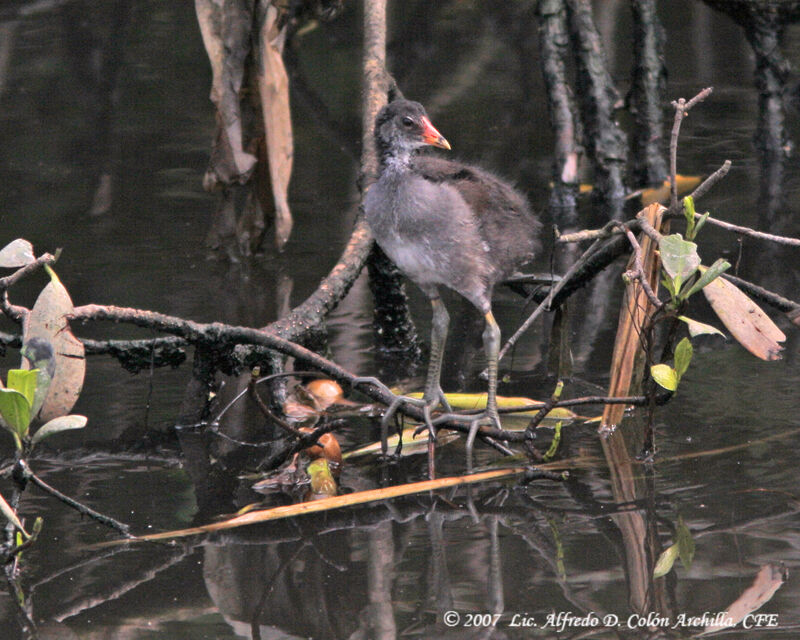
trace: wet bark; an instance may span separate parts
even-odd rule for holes
[[[578,188],[578,144],[576,140],[575,107],[567,78],[567,58],[570,46],[567,10],[564,0],[542,0],[538,5],[540,56],[544,81],[547,88],[547,97],[550,120],[555,136],[553,171],[553,187],[550,197],[550,204],[555,223],[562,227],[573,224],[576,217],[575,211]]]
[[[397,87],[386,70],[386,0],[370,0],[365,4],[364,13],[364,100],[362,106],[362,163],[359,183],[364,194],[379,175],[379,161],[374,140],[374,123],[379,110],[386,104],[388,93]],[[402,274],[377,246],[373,246],[368,262],[370,287],[374,300],[374,332],[382,347],[394,351],[403,351],[419,355],[416,330],[408,310],[408,301],[404,290]]]
[[[282,53],[286,33],[287,9],[267,0],[226,1],[196,0],[195,5],[201,33],[212,70],[211,99],[217,109],[217,125],[208,167],[203,182],[206,191],[222,193],[206,242],[213,248],[224,251],[233,262],[260,249],[269,218],[275,226],[275,246],[280,250],[288,240],[293,223],[288,203],[288,186],[292,170],[293,144],[289,100],[288,77],[283,64]]]
[[[781,52],[781,39],[789,22],[800,20],[800,3],[796,0],[703,0],[710,6],[727,14],[742,26],[756,56],[755,84],[759,92],[759,124],[756,134],[756,142],[760,150],[766,154],[783,155],[786,149],[785,115],[783,102],[791,66]]]
[[[403,276],[378,245],[374,245],[368,261],[369,285],[374,300],[373,331],[377,343],[381,349],[395,354],[399,352],[407,354],[416,360],[421,356],[416,329],[408,311],[408,300],[402,280]]]
[[[594,165],[595,175],[595,197],[612,208],[611,214],[615,217],[620,214],[624,196],[623,173],[626,160],[626,137],[614,120],[614,112],[618,99],[607,65],[599,34],[593,20],[592,8],[589,0],[566,0],[570,23],[570,33],[576,57],[577,75],[576,88],[584,125],[584,139],[587,152]]]
[[[666,94],[666,71],[664,59],[664,31],[657,14],[655,0],[632,0],[634,40],[634,55],[633,84],[629,98],[629,106],[635,123],[632,146],[632,178],[636,187],[661,185],[667,177],[667,166],[664,154],[664,107],[667,103]]]

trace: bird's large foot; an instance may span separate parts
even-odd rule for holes
[[[422,409],[423,413],[424,428],[428,430],[431,438],[434,442],[436,438],[434,421],[432,417],[433,411],[442,405],[447,413],[451,413],[452,409],[449,404],[444,393],[439,385],[432,389],[427,389],[421,399],[393,393],[388,387],[375,377],[360,377],[354,379],[352,383],[353,388],[359,384],[369,384],[376,387],[393,398],[381,420],[382,448],[384,455],[386,454],[386,443],[389,425],[403,405],[413,406]],[[395,455],[398,455],[403,441],[399,441]]]
[[[470,414],[446,413],[437,417],[434,422],[434,426],[447,422],[452,421],[469,423],[469,431],[465,446],[466,450],[466,461],[467,471],[471,472],[473,468],[473,452],[475,440],[480,427],[485,426],[502,430],[502,426],[498,412],[496,408],[492,407],[479,414]]]

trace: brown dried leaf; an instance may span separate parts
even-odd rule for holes
[[[780,359],[780,351],[784,348],[777,343],[785,341],[786,336],[754,302],[736,286],[723,278],[716,278],[702,290],[717,315],[738,342],[755,356],[767,361]]]
[[[745,590],[727,609],[726,614],[723,619],[707,625],[701,636],[735,626],[749,614],[757,610],[772,598],[775,593],[783,584],[787,577],[785,567],[770,564],[762,566],[752,585]]]
[[[289,94],[289,82],[282,55],[286,33],[286,26],[279,27],[280,10],[270,3],[258,34],[258,54],[259,65],[258,84],[266,135],[267,153],[270,177],[275,206],[275,241],[278,249],[282,249],[288,240],[293,226],[292,216],[288,202],[288,190],[293,164],[293,138]]]
[[[52,345],[55,361],[55,369],[48,393],[39,412],[40,419],[45,422],[69,413],[80,395],[85,373],[85,356],[83,344],[72,334],[67,321],[67,316],[72,313],[74,307],[68,292],[55,274],[51,270],[51,282],[42,290],[26,320],[23,330],[23,350],[31,341],[41,340]],[[31,366],[27,359],[23,359],[22,367],[28,370]]]
[[[0,267],[7,268],[19,268],[31,263],[36,260],[31,243],[25,239],[18,238],[7,245],[0,250]]]
[[[210,163],[209,172],[204,180],[204,186],[209,190],[215,187],[218,180],[227,185],[237,181],[244,183],[249,178],[256,164],[256,157],[244,149],[241,106],[239,93],[243,84],[245,60],[249,50],[251,17],[242,3],[220,3],[213,0],[196,0],[195,7],[203,41],[212,69],[212,83],[211,98],[218,110],[217,128]]]
[[[620,314],[611,367],[611,378],[609,386],[609,396],[626,396],[638,377],[638,370],[644,365],[636,362],[642,362],[641,330],[655,310],[638,282],[627,285],[622,310]],[[644,234],[640,240],[643,269],[654,291],[658,290],[660,262],[657,243]],[[600,431],[615,428],[623,418],[625,405],[605,405]],[[645,218],[657,229],[661,228],[661,222],[665,208],[658,204],[651,204],[645,210]],[[632,257],[628,267],[632,268]]]

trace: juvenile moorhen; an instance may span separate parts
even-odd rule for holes
[[[500,427],[496,396],[500,331],[491,311],[492,288],[531,259],[538,248],[540,224],[523,196],[507,183],[482,169],[432,156],[416,155],[418,148],[429,145],[449,150],[451,146],[432,124],[421,104],[405,100],[395,100],[383,108],[376,118],[375,137],[381,163],[380,179],[370,187],[365,200],[366,219],[377,242],[388,256],[430,299],[433,311],[430,359],[423,399],[427,425],[431,427],[430,412],[440,404],[450,410],[440,386],[440,370],[449,321],[449,315],[439,296],[438,285],[445,285],[465,297],[485,316],[483,339],[488,366],[487,411],[472,420],[470,446],[478,424],[485,423]]]

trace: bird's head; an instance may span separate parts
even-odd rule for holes
[[[384,107],[377,116],[375,126],[375,135],[378,148],[382,158],[394,157],[400,159],[408,159],[415,150],[423,146],[429,145],[449,150],[451,146],[432,124],[423,106],[416,102],[405,100],[395,100]]]

